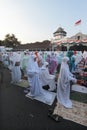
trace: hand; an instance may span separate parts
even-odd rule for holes
[[[76,83],[77,83],[77,79],[74,79],[73,82]]]

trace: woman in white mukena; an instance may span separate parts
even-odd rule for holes
[[[27,72],[28,80],[30,88],[30,93],[29,91],[30,95],[31,96],[36,96],[41,94],[42,93],[42,89],[39,77],[39,70],[40,72],[36,58],[37,57],[33,54],[31,55],[30,55],[28,64],[27,68]]]
[[[40,98],[39,101],[41,99],[42,102],[47,103],[52,103],[55,97],[55,94],[50,93],[50,92],[43,89],[42,87],[42,83],[40,77],[40,68],[38,66],[37,59],[36,61],[36,56],[35,55],[31,55],[29,59],[28,67],[27,68],[28,80],[30,88],[30,92],[26,95],[31,97],[34,98],[40,97],[38,98]]]
[[[72,101],[70,99],[70,81],[74,82],[75,84],[77,81],[77,79],[72,76],[74,75],[70,72],[68,63],[69,59],[68,57],[63,57],[62,61],[59,75],[57,85],[57,98],[58,102],[64,106],[64,107],[68,108],[72,108]]]
[[[11,71],[11,75],[12,79],[11,83],[16,83],[21,81],[21,75],[20,62],[21,59],[20,54],[16,53],[18,52],[13,52],[13,55],[9,58],[10,62],[10,64],[9,68]]]
[[[40,74],[40,78],[42,85],[42,86],[49,85],[49,91],[52,91],[56,89],[55,80],[55,75],[50,74],[48,68],[49,63],[48,62],[44,62],[43,66],[41,68]]]

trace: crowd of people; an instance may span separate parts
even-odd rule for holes
[[[3,76],[1,69],[3,65],[8,68],[11,73],[11,79],[12,79],[11,83],[16,83],[21,82],[22,78],[26,76],[29,84],[29,88],[30,88],[29,92],[32,97],[35,96],[40,95],[44,93],[45,94],[42,87],[48,85],[49,87],[48,91],[55,91],[57,95],[57,101],[65,107],[68,108],[72,108],[72,102],[70,99],[70,81],[71,81],[76,84],[77,80],[73,74],[74,71],[75,73],[76,67],[81,60],[84,60],[84,65],[87,65],[87,53],[86,51],[82,52],[70,51],[65,52],[59,51],[52,51],[46,52],[48,51],[41,52],[43,51],[33,52],[35,51],[30,52],[29,50],[26,50],[22,52],[0,52],[0,73],[2,78],[2,74]],[[54,79],[58,78],[57,79],[57,80]]]

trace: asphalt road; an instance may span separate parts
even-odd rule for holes
[[[3,79],[3,83],[0,83],[0,130],[36,130],[34,129],[41,130],[76,130],[87,130],[87,127],[81,125],[71,121],[63,119],[61,122],[57,122],[52,119],[49,117],[48,116],[48,111],[51,107],[53,110],[54,106],[55,108],[56,100],[52,106],[49,106],[45,104],[38,101],[29,99],[30,98],[25,97],[24,88],[23,88],[10,84],[11,78],[11,76],[9,70],[5,69],[3,71],[4,78]]]

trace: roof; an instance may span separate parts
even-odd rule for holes
[[[78,32],[78,33],[68,39],[77,40],[79,37],[80,40],[87,39],[87,35],[82,33],[83,32]]]
[[[52,34],[61,33],[65,33],[66,35],[66,33],[62,27],[60,27],[56,30],[58,31],[56,31]]]

